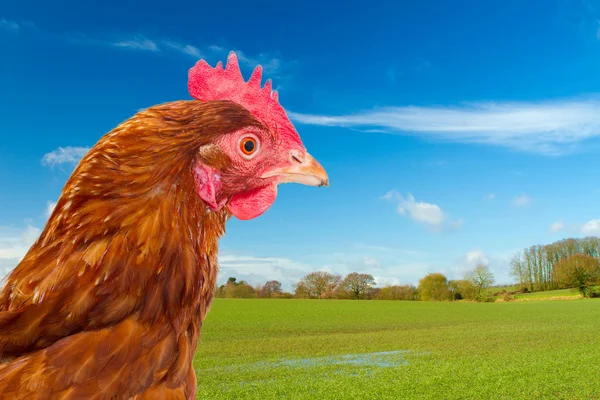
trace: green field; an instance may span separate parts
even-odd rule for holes
[[[207,399],[595,399],[600,397],[600,300],[544,301],[497,303],[447,303],[391,301],[264,300],[216,299],[204,325],[195,364],[198,380],[198,398]]]
[[[564,297],[581,297],[581,294],[575,289],[561,289],[559,290],[547,291],[539,292],[535,292],[519,294],[514,297],[517,299],[539,299],[543,298]]]

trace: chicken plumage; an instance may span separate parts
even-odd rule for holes
[[[202,324],[211,304],[218,271],[218,239],[224,234],[226,222],[232,215],[245,220],[260,216],[274,202],[278,183],[294,182],[317,186],[329,184],[325,171],[307,152],[269,85],[260,88],[260,66],[247,83],[242,80],[234,53],[230,54],[226,70],[219,64],[214,70],[201,60],[190,72],[190,92],[196,100],[169,102],[146,109],[109,132],[83,158],[67,182],[43,232],[5,282],[0,294],[0,399],[193,399],[196,394],[196,376],[192,364]]]

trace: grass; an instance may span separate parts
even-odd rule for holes
[[[537,292],[525,293],[516,295],[515,298],[520,299],[536,299],[558,297],[581,297],[580,293],[575,289],[567,288],[569,289],[564,289],[549,291]]]
[[[263,300],[216,299],[203,327],[201,341],[194,361],[198,379],[198,399],[340,399],[344,398],[395,399],[580,399],[600,398],[600,335],[598,331],[600,316],[600,300],[550,301],[495,303],[446,303],[389,301]]]
[[[509,291],[507,292],[517,291],[520,289],[520,285],[508,285],[510,286],[492,287],[488,288],[484,291],[489,294],[499,293],[503,291],[504,290]]]

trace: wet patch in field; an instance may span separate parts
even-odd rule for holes
[[[297,367],[322,367],[335,365],[350,366],[392,367],[409,364],[404,356],[408,351],[404,350],[399,350],[395,351],[390,351],[370,353],[338,355],[318,357],[298,359],[291,359],[267,363],[274,367],[286,366]]]
[[[419,352],[408,350],[397,350],[369,353],[347,354],[302,358],[287,358],[218,367],[211,370],[219,370],[231,377],[245,375],[239,382],[233,378],[221,386],[221,390],[227,392],[236,390],[241,387],[259,387],[277,382],[281,378],[272,376],[276,373],[281,376],[300,374],[304,374],[313,381],[317,375],[320,380],[347,378],[368,379],[373,377],[386,368],[402,367],[408,365],[408,359],[429,354],[428,352]]]

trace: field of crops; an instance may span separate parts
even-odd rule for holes
[[[390,301],[264,300],[216,299],[205,323],[195,362],[198,379],[198,398],[207,399],[505,399],[600,399],[600,300],[544,301],[498,303],[447,303]]]

